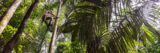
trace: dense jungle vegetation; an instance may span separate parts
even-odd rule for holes
[[[160,53],[160,1],[158,0],[0,0],[0,53]]]

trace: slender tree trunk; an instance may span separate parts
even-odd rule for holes
[[[40,0],[35,0],[35,1],[28,10],[25,16],[24,17],[22,22],[19,28],[18,29],[18,30],[12,39],[4,46],[3,53],[11,53],[11,52],[17,43],[22,33],[23,32],[29,18],[33,10],[37,5],[39,1]]]
[[[57,35],[57,28],[59,16],[60,9],[61,9],[62,2],[63,1],[59,0],[59,6],[57,12],[57,16],[56,14],[57,19],[55,19],[54,27],[54,31],[53,31],[50,44],[49,49],[49,53],[52,53],[53,51],[54,46]]]
[[[13,15],[17,8],[20,4],[22,1],[23,0],[14,0],[9,8],[5,11],[3,15],[0,19],[0,36],[1,34],[8,23]]]

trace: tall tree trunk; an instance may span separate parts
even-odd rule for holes
[[[35,0],[35,1],[28,10],[25,16],[24,17],[22,22],[19,28],[18,29],[18,30],[12,39],[4,46],[3,53],[11,53],[11,51],[12,51],[14,47],[17,43],[22,33],[23,32],[29,18],[33,10],[37,5],[39,1],[40,0]]]
[[[59,6],[57,10],[57,16],[56,14],[57,19],[55,19],[54,27],[54,31],[53,31],[50,44],[49,49],[49,53],[52,53],[53,51],[54,46],[57,35],[57,28],[59,16],[60,9],[61,9],[62,2],[63,1],[59,0]]]
[[[13,15],[17,8],[20,4],[22,1],[23,0],[14,0],[10,6],[4,13],[3,15],[0,19],[0,36],[1,34],[8,23]]]
[[[94,40],[93,40],[89,43],[87,45],[87,52],[90,53],[97,53],[98,48],[100,43],[100,39],[97,37],[95,37]]]

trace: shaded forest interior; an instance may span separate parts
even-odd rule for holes
[[[160,1],[158,0],[0,0],[0,53],[160,53]]]

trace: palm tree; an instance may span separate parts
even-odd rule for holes
[[[72,35],[72,42],[77,41],[78,41],[83,44],[86,45],[88,53],[121,53],[119,52],[127,53],[130,48],[134,48],[136,45],[135,46],[135,41],[144,41],[143,44],[144,46],[146,41],[146,40],[153,41],[151,37],[149,36],[152,34],[156,35],[159,37],[160,34],[148,23],[143,14],[141,9],[143,8],[143,5],[134,9],[132,8],[131,4],[132,0],[70,0],[66,1],[63,1],[66,7],[66,13],[65,11],[66,17],[66,21],[59,29],[59,33],[71,33]]]

